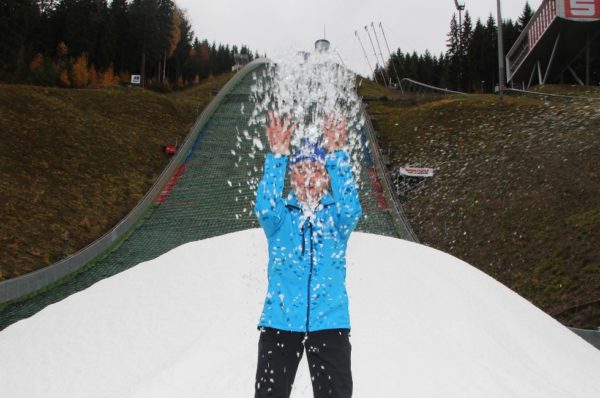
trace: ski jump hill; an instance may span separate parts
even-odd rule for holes
[[[252,395],[258,337],[256,327],[266,286],[267,240],[248,208],[254,192],[244,183],[250,169],[262,167],[262,156],[256,156],[256,163],[238,167],[229,152],[236,144],[236,129],[247,127],[248,117],[240,109],[250,109],[249,96],[254,74],[268,63],[263,58],[246,66],[226,85],[198,119],[181,148],[148,194],[124,220],[106,235],[73,256],[40,271],[0,284],[0,368],[2,397],[184,397],[188,396],[237,397]],[[352,323],[353,368],[356,397],[591,397],[600,395],[600,351],[511,290],[463,261],[447,254],[419,244],[394,197],[368,118],[363,131],[364,149],[361,198],[364,214],[348,246],[348,285]],[[291,397],[312,397],[306,360],[302,362]]]

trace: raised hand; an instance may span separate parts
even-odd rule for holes
[[[333,112],[333,114],[325,116],[324,126],[325,146],[328,152],[333,152],[342,148],[345,144],[348,133],[346,117],[344,112],[339,120],[337,114]]]
[[[267,137],[270,145],[271,150],[274,154],[283,155],[290,155],[289,147],[292,135],[296,127],[296,123],[291,123],[291,119],[289,115],[282,121],[283,117],[276,116],[273,111],[269,111],[268,116],[269,121],[266,130]]]

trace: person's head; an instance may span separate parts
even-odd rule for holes
[[[292,155],[290,163],[290,182],[295,194],[299,201],[307,203],[312,202],[316,202],[320,200],[329,183],[329,175],[325,167],[325,150],[317,145],[306,140],[302,140],[300,146],[296,149]]]

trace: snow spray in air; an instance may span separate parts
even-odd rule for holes
[[[268,147],[265,130],[268,119],[268,111],[280,116],[290,116],[292,121],[297,126],[291,140],[291,153],[303,142],[307,141],[325,147],[323,131],[326,116],[340,117],[346,115],[348,135],[344,148],[350,156],[353,171],[359,190],[362,184],[360,179],[363,154],[363,147],[367,144],[361,133],[364,122],[361,110],[361,104],[356,92],[356,75],[337,62],[330,53],[317,51],[309,54],[301,53],[276,59],[261,70],[253,73],[253,83],[251,87],[250,102],[254,105],[249,118],[247,129],[237,129],[236,150],[232,149],[231,153],[236,159],[236,167],[248,167],[246,184],[251,191],[255,193],[261,176],[255,161]],[[244,208],[243,215],[236,215],[236,219],[250,213],[249,209]],[[250,146],[250,151],[241,151],[243,143]],[[240,112],[244,114],[249,111],[242,105]],[[243,190],[237,187],[240,194]],[[242,200],[249,199],[243,196]]]

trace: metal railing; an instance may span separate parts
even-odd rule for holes
[[[507,81],[511,81],[514,75],[520,68],[524,60],[531,52],[557,16],[557,12],[555,0],[543,0],[538,8],[507,53],[505,59],[507,66]],[[543,12],[545,16],[542,16]]]
[[[374,163],[381,177],[382,183],[387,202],[393,204],[394,214],[392,218],[394,219],[399,236],[404,239],[418,243],[419,241],[410,224],[404,212],[397,196],[394,191],[390,176],[386,166],[383,161],[381,152],[373,125],[364,104],[362,106],[362,113],[365,120],[365,124],[364,128],[371,146]]]
[[[66,258],[44,268],[18,277],[0,282],[0,304],[6,303],[30,296],[56,283],[81,269],[94,260],[108,253],[122,242],[135,228],[143,219],[145,215],[188,154],[197,136],[229,92],[249,73],[258,67],[271,61],[264,58],[260,58],[247,65],[232,77],[212,100],[197,119],[178,151],[165,168],[151,188],[135,207],[114,227],[107,233],[84,248]]]
[[[448,94],[469,95],[466,93],[452,90],[441,88],[427,84],[419,82],[409,78],[403,78],[400,83],[402,89],[404,90],[404,88],[403,83],[406,82],[419,87],[436,92],[445,93],[443,94]]]

